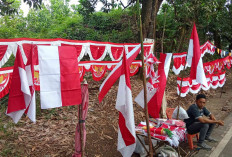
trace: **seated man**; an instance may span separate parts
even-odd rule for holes
[[[224,126],[224,122],[220,120],[216,120],[214,116],[207,110],[205,106],[206,104],[206,96],[203,94],[198,94],[196,97],[196,104],[192,104],[187,111],[189,118],[184,120],[186,124],[187,132],[190,134],[200,133],[199,138],[199,140],[197,144],[201,148],[210,150],[212,147],[208,145],[204,142],[206,140],[210,142],[216,142],[218,141],[210,137],[211,134],[215,125],[216,124]],[[206,116],[208,117],[203,117]]]

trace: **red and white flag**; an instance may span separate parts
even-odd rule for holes
[[[130,80],[129,75],[129,64],[127,64],[127,60],[125,51],[124,51],[121,71],[121,75],[120,77],[118,91],[117,95],[116,108],[119,112],[119,120],[118,141],[118,151],[120,151],[123,157],[128,157],[132,155],[135,149],[136,144],[135,141],[136,141],[135,132],[134,116],[133,109],[133,104],[131,88]]]
[[[77,55],[75,47],[63,46],[38,46],[39,73],[40,83],[40,92],[41,108],[44,109],[81,104],[82,99],[81,97],[80,76],[79,78],[78,66]]]
[[[14,67],[11,86],[9,96],[8,104],[7,113],[13,120],[16,124],[19,121],[23,114],[24,112],[34,123],[36,120],[36,112],[35,93],[33,81],[34,71],[33,56],[32,49],[30,49],[29,56],[26,66],[25,66],[23,61],[21,52],[19,48],[18,46],[18,48],[14,65]]]
[[[104,81],[100,87],[98,99],[99,99],[99,103],[100,102],[102,101],[104,97],[113,85],[118,79],[121,75],[122,67],[123,67],[122,65],[122,61],[120,61],[107,77]],[[140,45],[137,46],[131,51],[127,54],[127,65],[131,65],[131,64],[137,56],[139,53],[141,49]],[[125,49],[124,50],[125,52]]]
[[[203,63],[201,55],[199,40],[197,31],[195,23],[194,24],[190,40],[189,45],[187,59],[187,66],[190,67],[191,67],[190,76],[190,77],[193,81],[195,78],[197,82],[202,84],[207,87],[208,86],[204,70],[203,65]]]
[[[154,82],[158,82],[154,85],[153,85],[149,82],[147,82],[147,91],[148,113],[154,118],[158,118],[159,116],[160,109],[162,104],[163,97],[166,86],[167,79],[170,67],[171,60],[172,56],[172,53],[165,53],[167,54],[160,53],[160,60],[158,61],[162,62],[158,65],[158,76]],[[136,103],[137,103],[142,107],[144,108],[144,92],[143,89],[135,99]]]

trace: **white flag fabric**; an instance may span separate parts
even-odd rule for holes
[[[78,64],[76,51],[75,47],[67,46],[38,46],[38,52],[39,68],[40,74],[39,72],[40,84],[40,92],[41,108],[44,109],[73,105],[77,105],[81,103],[81,94],[80,79],[78,69]]]
[[[120,78],[118,91],[117,95],[116,108],[119,112],[119,120],[118,141],[118,151],[120,151],[123,157],[130,157],[133,153],[135,149],[136,144],[135,127],[134,121],[133,104],[132,97],[130,80],[129,75],[129,67],[127,63],[127,57],[125,52],[124,50],[122,65],[121,74]]]

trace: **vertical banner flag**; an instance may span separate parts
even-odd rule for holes
[[[187,60],[187,66],[190,67],[191,67],[190,76],[190,77],[193,81],[195,78],[197,82],[202,84],[207,87],[208,86],[207,83],[206,77],[204,72],[203,63],[201,55],[199,40],[197,31],[195,23],[194,24],[192,32],[190,39],[188,51]]]
[[[11,86],[11,91],[10,89],[8,104],[7,113],[13,120],[16,124],[19,121],[23,114],[24,113],[26,113],[30,119],[34,122],[36,121],[35,112],[36,108],[35,103],[35,95],[33,81],[34,65],[32,59],[33,61],[32,52],[32,47],[29,51],[29,58],[27,62],[26,66],[25,66],[23,61],[21,52],[19,48],[18,46],[18,48],[14,65],[14,67]]]
[[[132,155],[135,149],[136,144],[135,141],[135,127],[134,120],[133,105],[131,87],[129,75],[129,65],[127,64],[127,60],[125,51],[124,51],[122,64],[120,80],[119,81],[119,86],[117,95],[116,108],[119,112],[119,120],[118,141],[118,151],[120,151],[123,157],[128,157]]]
[[[38,46],[39,71],[40,85],[40,90],[41,108],[44,109],[59,107],[65,106],[76,105],[80,104],[82,100],[81,98],[81,94],[80,79],[78,70],[78,66],[77,55],[75,47],[67,46]]]
[[[156,86],[154,86],[149,82],[147,82],[147,93],[148,111],[149,115],[153,117],[154,118],[158,118],[159,116],[160,109],[162,104],[163,97],[166,85],[166,83],[170,67],[171,60],[172,56],[172,53],[165,53],[167,54],[160,53],[160,60],[158,61],[162,62],[158,65],[158,77],[156,78],[157,80]],[[137,103],[142,107],[144,108],[144,96],[143,91],[144,93],[143,89],[135,99],[136,103]]]
[[[98,100],[99,98],[99,102],[101,102],[102,101],[104,97],[110,89],[112,86],[117,80],[121,75],[122,67],[122,61],[120,61],[117,65],[111,72],[103,82],[101,86],[100,85]],[[127,64],[130,65],[131,65],[132,61],[136,58],[139,53],[141,49],[140,45],[137,46],[127,54]]]

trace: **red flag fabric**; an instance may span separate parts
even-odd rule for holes
[[[39,70],[40,86],[40,90],[41,108],[44,109],[59,107],[64,106],[77,105],[81,103],[81,94],[80,79],[79,75],[78,66],[77,55],[75,47],[63,46],[38,46]]]
[[[24,64],[22,57],[21,51],[18,46],[18,48],[15,61],[13,73],[11,87],[10,86],[10,91],[8,103],[7,114],[8,115],[12,118],[15,123],[17,123],[22,116],[24,112],[27,114],[30,119],[34,122],[36,121],[35,114],[36,114],[35,109],[36,109],[35,102],[35,95],[33,82],[34,68],[32,53],[32,49],[28,50],[30,51],[28,60],[26,66]]]
[[[197,82],[203,84],[203,85],[207,86],[207,82],[206,77],[204,72],[203,63],[201,55],[199,40],[197,31],[196,26],[195,24],[194,24],[190,40],[189,45],[187,59],[187,66],[190,67],[191,67],[190,76],[190,77],[193,81],[195,78]]]
[[[98,99],[100,103],[104,97],[110,89],[115,82],[117,81],[121,74],[122,69],[123,65],[122,67],[122,61],[120,61],[117,65],[111,72],[104,81],[100,87]],[[127,54],[127,64],[130,65],[131,65],[132,61],[136,58],[139,53],[141,49],[140,45],[137,46],[131,51]]]
[[[132,97],[130,80],[129,65],[127,61],[127,57],[125,51],[124,51],[120,78],[118,91],[117,95],[116,108],[119,112],[119,117],[118,144],[118,148],[117,146],[118,151],[120,151],[123,157],[128,157],[132,155],[135,149],[136,144],[135,141],[136,137],[135,136],[135,126],[134,121],[133,104]]]

